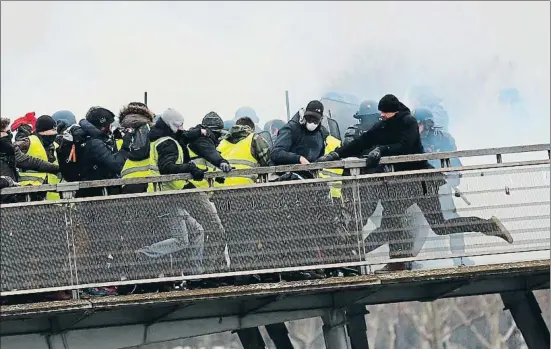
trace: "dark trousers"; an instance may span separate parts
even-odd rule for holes
[[[387,242],[389,243],[390,258],[399,258],[412,257],[413,241],[410,231],[416,228],[404,226],[404,220],[408,208],[416,202],[433,231],[437,235],[444,235],[459,234],[467,232],[480,232],[490,236],[500,231],[499,227],[492,221],[476,217],[460,217],[445,219],[442,210],[438,194],[439,187],[444,183],[442,179],[425,180],[420,176],[408,176],[395,180],[388,180],[385,185],[388,193],[380,198],[384,209],[380,227],[371,233],[370,239],[371,243],[366,244],[366,253]]]

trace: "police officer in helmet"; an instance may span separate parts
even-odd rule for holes
[[[435,123],[433,113],[427,108],[417,108],[412,111],[412,115],[417,119],[421,140],[425,153],[458,151],[455,140],[449,133],[444,131],[440,126]],[[445,219],[460,217],[458,216],[453,198],[453,193],[460,184],[460,179],[458,175],[451,172],[446,176],[446,184],[440,187],[439,192],[439,199]],[[464,235],[460,234],[450,235],[450,248],[452,253],[457,254],[465,253],[465,246]],[[464,265],[473,265],[474,263],[469,258],[453,258],[455,266]],[[450,158],[450,167],[460,167],[462,164],[459,158]],[[428,160],[433,167],[437,168],[441,167],[440,160]]]
[[[349,144],[352,140],[368,130],[376,123],[380,120],[380,115],[377,109],[378,102],[371,100],[366,100],[361,102],[357,112],[352,116],[360,122],[349,127],[346,131],[344,140],[343,145]]]

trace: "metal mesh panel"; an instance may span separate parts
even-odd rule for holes
[[[340,201],[332,201],[327,184],[292,185],[292,191],[286,186],[240,189],[214,192],[211,198],[203,193],[192,193],[98,201],[85,201],[76,203],[71,210],[76,243],[76,260],[79,284],[84,284],[122,280],[130,280],[243,270],[299,266],[358,260],[358,240],[356,236],[345,237]]]
[[[443,258],[461,254],[475,255],[548,249],[550,244],[549,203],[549,166],[538,166],[463,172],[459,187],[464,199],[454,195],[455,189],[445,185],[440,175],[397,175],[381,178],[342,179],[342,198],[331,198],[328,182],[303,183],[297,182],[200,193],[196,192],[128,197],[118,197],[72,200],[70,204],[23,205],[2,208],[1,223],[2,290],[29,289],[192,275],[261,269],[312,266],[323,264],[357,262],[363,256],[371,263],[389,262],[388,245],[391,257]],[[508,229],[514,241],[512,245],[497,236],[497,222],[488,220],[493,216],[498,217],[500,223]]]
[[[203,253],[203,240],[206,236],[223,235],[222,227],[216,220],[216,216],[205,194],[187,193],[179,195],[124,198],[110,200],[77,202],[72,209],[72,214],[76,244],[75,248],[78,280],[80,284],[122,280],[130,280],[196,274],[202,273],[200,261]]]
[[[443,184],[439,175],[409,176],[398,176],[382,180],[366,179],[358,180],[360,189],[366,259],[371,262],[387,262],[389,254],[399,257],[443,258],[458,254],[492,254],[550,248],[550,230],[549,215],[550,207],[549,166],[532,167],[469,171],[462,173],[461,182],[457,188]],[[500,235],[499,223],[509,231],[514,243],[509,245]],[[378,180],[379,185],[375,187],[383,190],[374,190],[374,185]],[[385,248],[378,248],[388,244],[389,251]],[[498,224],[492,217],[497,217]]]
[[[33,206],[25,206],[2,208],[0,217],[1,275],[1,291],[7,291],[25,289],[37,289],[47,287],[55,287],[72,285],[69,259],[70,253],[67,236],[66,213],[66,205],[35,205]]]
[[[237,190],[215,192],[213,198],[225,228],[230,237],[229,248],[233,270],[289,267],[329,263],[340,263],[359,260],[358,247],[358,238],[355,231],[347,231],[347,221],[353,217],[347,217],[342,213],[353,210],[353,202],[345,203],[330,196],[328,183],[317,184],[295,184],[291,186],[255,187]]]

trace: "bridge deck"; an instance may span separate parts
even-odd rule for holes
[[[7,306],[1,308],[2,325],[0,331],[2,339],[39,334],[71,334],[78,337],[94,329],[93,333],[104,337],[116,329],[128,332],[136,344],[156,342],[239,329],[274,323],[318,316],[328,309],[345,307],[351,304],[378,304],[411,301],[428,301],[445,298],[518,291],[529,291],[549,287],[550,260],[443,269],[408,271],[387,274],[295,282],[287,282],[150,294],[144,294]]]

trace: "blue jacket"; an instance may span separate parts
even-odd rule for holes
[[[114,140],[110,137],[102,132],[84,118],[79,124],[85,136],[85,145],[78,161],[82,161],[83,167],[83,181],[110,179],[118,178],[128,156],[127,152],[123,150],[117,152]]]
[[[297,112],[289,122],[280,129],[270,155],[271,162],[275,165],[280,165],[299,164],[301,155],[310,162],[315,162],[319,157],[324,155],[325,147],[325,140],[329,133],[325,127],[321,126],[314,131],[309,131],[303,126],[299,124],[299,113]]]

